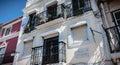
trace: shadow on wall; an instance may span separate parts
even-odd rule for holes
[[[104,55],[100,53],[103,53],[101,49],[104,47],[100,45],[95,46],[93,45],[90,46],[85,48],[86,47],[80,48],[81,47],[77,48],[77,49],[74,53],[73,51],[73,56],[71,60],[70,61],[70,65],[75,65],[73,64],[78,65],[76,64],[80,65],[78,64],[87,65],[95,65],[93,64],[100,65],[104,65],[105,64],[103,58]],[[102,44],[102,40],[101,42],[98,43]]]

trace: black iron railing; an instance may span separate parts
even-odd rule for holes
[[[49,12],[48,14],[48,10],[42,12],[34,16],[36,17],[32,19],[35,19],[32,21],[35,21],[35,26],[37,26],[45,23],[56,19],[62,17],[64,17],[64,13],[62,5],[61,4],[57,6],[57,10],[55,11],[51,11],[51,15]]]
[[[43,24],[56,19],[61,17],[66,18],[68,18],[74,16],[80,15],[88,11],[92,10],[91,7],[91,5],[90,0],[86,0],[83,5],[84,6],[82,6],[79,8],[77,8],[73,7],[73,3],[67,5],[63,3],[64,4],[61,4],[56,7],[56,11],[48,10],[42,12],[33,16],[33,18],[29,20],[33,20],[31,22],[33,23],[27,25],[33,25],[31,26],[26,26],[25,31],[24,29],[25,32],[23,33],[28,33],[33,30],[34,30],[35,27],[39,25]]]
[[[0,65],[1,65],[4,57],[4,54],[0,54]]]
[[[111,53],[118,52],[120,52],[120,25],[115,25],[117,26],[110,27],[105,29],[105,30],[109,44],[110,45]]]
[[[56,62],[66,62],[66,44],[65,43],[61,41],[60,43],[59,41],[59,46],[58,44],[59,49],[54,49],[54,51],[59,51],[59,53],[55,53],[51,55],[51,58],[47,58],[48,55],[42,56],[44,55],[43,51],[45,52],[47,52],[42,49],[44,49],[44,46],[42,46],[36,47],[32,49],[31,61],[31,65],[42,65],[40,64],[44,65],[44,63],[46,63],[48,61],[54,61],[52,62],[56,61],[56,60],[58,56],[58,61]],[[45,59],[46,57],[46,60],[43,60],[43,57]],[[52,48],[54,48],[58,47],[56,46],[54,47]],[[48,53],[51,51],[47,51]],[[61,58],[61,59],[60,60],[60,58]],[[50,62],[50,64],[51,64],[51,63]]]

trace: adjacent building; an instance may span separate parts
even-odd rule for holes
[[[103,26],[106,33],[106,35],[108,42],[109,46],[108,44],[110,51],[110,57],[115,65],[120,65],[120,28],[119,30],[120,24],[120,0],[105,0],[107,1],[100,0],[98,4],[101,12],[101,16],[103,21]]]
[[[18,41],[20,28],[21,28],[22,17],[20,17],[16,19],[9,22],[5,24],[0,25],[1,26],[0,37],[0,65],[13,65],[14,57],[14,56],[16,53],[15,49],[16,51],[16,46]]]
[[[99,0],[95,1],[97,0],[27,0],[26,5],[27,6],[23,9],[24,15],[23,15],[21,31],[18,44],[16,51],[16,52],[20,52],[15,55],[14,62],[13,64],[16,65],[113,65],[113,64],[109,48],[109,43],[108,45],[107,39],[105,35],[104,27],[101,25],[103,25],[103,21],[101,15],[101,11],[97,5],[100,5]]]

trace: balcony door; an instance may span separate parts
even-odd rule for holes
[[[83,12],[84,0],[72,0],[73,13],[73,15],[76,15],[84,13]]]
[[[120,10],[117,10],[112,12],[113,18],[116,24],[119,25],[120,25]]]
[[[56,3],[52,5],[47,7],[47,11],[48,21],[50,21],[56,18],[57,14],[57,3]]]
[[[44,40],[44,44],[43,48],[44,46],[43,51],[43,56],[42,65],[51,64],[58,63],[59,61],[59,50],[58,52],[59,47],[58,40],[58,36],[56,36],[51,38],[45,39]]]

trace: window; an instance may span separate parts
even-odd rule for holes
[[[90,10],[90,4],[89,0],[72,0],[73,13],[74,16],[78,15]]]
[[[24,30],[24,33],[27,33],[33,30],[34,30],[34,26],[35,24],[34,20],[33,20],[36,13],[33,13],[29,15],[29,20]]]
[[[120,10],[115,10],[117,11],[112,12],[113,18],[116,24],[119,25],[120,25]]]
[[[80,41],[84,41],[88,39],[87,34],[87,26],[85,25],[80,25],[82,26],[78,26],[71,29],[72,31],[73,43],[79,43]]]
[[[31,54],[32,48],[32,40],[30,41],[28,41],[24,43],[23,57],[24,56],[26,56]]]
[[[3,60],[5,51],[5,47],[1,48],[0,49],[0,65],[1,65],[1,64]]]
[[[11,27],[10,27],[6,29],[5,36],[10,34],[11,31]]]
[[[4,54],[5,50],[5,47],[1,48],[0,49],[0,54]]]
[[[58,36],[50,38],[44,40],[44,44],[43,53],[43,63],[42,64],[44,65],[54,63],[58,63],[59,61],[59,51],[57,50],[59,50],[58,37]]]
[[[29,26],[32,31],[34,28],[34,24],[35,24],[33,20],[34,17],[36,13],[33,13],[29,15],[30,19],[29,17]]]
[[[52,5],[48,7],[47,6],[47,11],[48,21],[50,21],[56,18],[57,14],[57,3]]]

